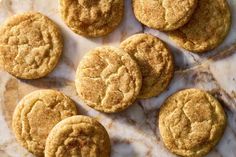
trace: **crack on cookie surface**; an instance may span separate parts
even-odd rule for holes
[[[181,91],[173,95],[167,99],[163,107],[161,108],[159,122],[160,127],[161,135],[166,146],[171,151],[179,155],[192,157],[193,156],[201,156],[209,152],[212,148],[218,141],[222,135],[225,127],[226,121],[225,113],[224,112],[218,101],[208,94],[203,91],[192,89]]]
[[[230,28],[231,20],[230,10],[228,4],[226,0],[200,0],[197,8],[189,22],[184,26],[177,30],[169,33],[169,36],[182,47],[190,51],[197,52],[201,53],[202,52],[208,51],[213,49],[221,43],[224,39],[228,32]]]
[[[78,68],[77,73],[76,84],[77,90],[81,98],[90,106],[96,109],[109,112],[111,111],[121,110],[128,107],[134,101],[136,97],[139,92],[141,84],[141,75],[139,69],[137,65],[128,54],[119,49],[108,47],[101,47],[103,48],[98,48],[89,53],[81,62]]]
[[[77,33],[85,36],[89,36],[93,37],[106,35],[107,34],[111,32],[121,21],[123,17],[124,8],[124,4],[123,0],[89,0],[91,1],[85,0],[60,0],[61,14],[67,24],[73,31]]]
[[[74,155],[84,157],[110,157],[110,142],[109,137],[104,127],[100,124],[91,118],[83,116],[75,116],[67,119],[61,122],[55,127],[53,129],[49,135],[46,145],[45,156],[48,157],[72,156]]]
[[[140,22],[152,28],[161,30],[166,31],[174,30],[182,26],[189,21],[189,20],[197,5],[197,0],[145,0],[133,0],[133,6],[135,15]]]
[[[32,79],[39,78],[44,76],[53,70],[57,63],[61,54],[62,48],[62,40],[58,29],[53,22],[46,17],[38,13],[34,13],[32,12],[14,16],[9,19],[0,29],[0,33],[2,34],[0,38],[0,58],[4,64],[4,69],[13,75],[21,78],[28,79]]]

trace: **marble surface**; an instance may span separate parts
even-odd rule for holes
[[[196,87],[209,91],[221,101],[228,116],[228,124],[224,135],[221,141],[211,153],[207,157],[236,157],[236,53],[236,0],[228,0],[231,8],[233,18],[231,30],[225,42],[219,47],[213,51],[203,55],[198,55],[185,51],[174,44],[164,33],[144,27],[135,20],[131,7],[131,0],[125,0],[126,4],[125,17],[122,24],[114,32],[107,36],[102,38],[90,39],[79,36],[70,31],[62,21],[58,12],[58,1],[54,0],[0,0],[0,24],[8,17],[21,12],[33,10],[39,11],[53,19],[60,27],[63,34],[65,43],[64,52],[59,64],[53,72],[48,76],[42,79],[30,81],[26,81],[17,79],[0,69],[0,157],[29,157],[33,155],[28,152],[17,143],[11,131],[11,120],[12,114],[17,103],[23,96],[35,90],[45,88],[50,88],[60,90],[76,101],[80,110],[80,113],[92,116],[98,119],[107,129],[112,141],[112,157],[172,157],[176,156],[166,150],[161,142],[159,133],[156,127],[156,119],[159,108],[167,96],[180,89],[191,87]],[[75,70],[80,60],[87,51],[98,46],[107,44],[111,45],[118,46],[121,41],[133,34],[141,32],[150,33],[157,36],[166,42],[175,56],[176,70],[174,78],[169,88],[161,96],[151,99],[138,101],[131,107],[123,112],[116,114],[106,114],[100,113],[88,107],[78,100],[74,84]]]

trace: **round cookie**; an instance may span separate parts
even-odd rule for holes
[[[94,119],[86,116],[74,116],[69,118],[65,119],[60,122],[53,128],[48,137],[46,142],[45,153],[45,157],[70,157],[74,156],[85,157],[110,157],[111,147],[109,136],[107,132],[103,126],[98,122]]]
[[[140,22],[149,27],[160,30],[164,31],[168,31],[175,30],[187,23],[190,19],[197,5],[198,0],[133,0],[133,7],[134,13],[136,17]]]
[[[37,90],[25,96],[19,103],[14,111],[12,125],[17,141],[23,146],[27,149],[34,154],[38,156],[43,156],[45,147],[46,139],[51,129],[61,120],[71,116],[77,115],[77,110],[76,106],[72,100],[68,97],[61,93],[57,91],[51,90]]]
[[[57,26],[50,19],[40,13],[32,12],[22,14],[13,16],[8,19],[0,28],[0,62],[5,70],[11,74],[19,78],[26,79],[35,79],[40,78],[45,76],[53,70],[57,64],[61,54],[63,46],[62,39],[60,32]]]
[[[168,98],[163,105],[160,110],[159,117],[159,127],[161,136],[164,143],[167,148],[172,152],[178,155],[186,157],[201,157],[205,155],[215,146],[222,136],[224,132],[226,125],[226,116],[224,111],[220,103],[212,96],[206,92],[196,89],[187,89],[178,92]]]
[[[228,5],[227,0],[199,0],[198,6],[191,19],[186,25],[175,31],[169,33],[170,38],[174,40],[179,46],[187,50],[198,53],[209,51],[215,48],[220,44],[222,43],[229,31],[231,23],[231,17],[230,10]]]
[[[95,49],[89,52],[82,60],[77,69],[76,79],[75,81],[78,94],[81,99],[85,101],[86,104],[95,109],[104,112],[108,112],[108,113],[121,111],[125,109],[131,105],[136,99],[139,93],[141,87],[142,81],[141,73],[139,68],[136,62],[125,52],[121,49],[116,48],[112,47],[104,46]]]
[[[174,66],[172,54],[168,50],[163,42],[157,38],[151,35],[145,34],[136,34],[127,39],[121,43],[121,48],[122,48],[134,58],[137,62],[141,70],[143,80],[142,85],[142,87],[138,97],[141,98],[148,98],[159,95],[160,93],[166,89],[170,82],[172,78],[174,70]]]
[[[88,37],[98,37],[106,35],[113,31],[121,22],[123,18],[124,10],[124,0],[60,0],[60,9],[61,15],[65,22],[71,30],[80,35],[82,35]]]

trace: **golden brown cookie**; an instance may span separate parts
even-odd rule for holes
[[[161,136],[164,143],[167,148],[172,152],[178,155],[186,157],[201,157],[205,155],[215,146],[222,136],[224,132],[226,125],[226,116],[224,111],[220,103],[212,96],[206,92],[202,91],[198,89],[187,89],[178,92],[168,98],[163,105],[160,110],[159,117],[159,127]]]
[[[63,46],[62,39],[60,32],[57,26],[50,19],[43,15],[39,13],[34,12],[26,13],[10,17],[0,28],[0,62],[5,70],[11,74],[19,78],[26,79],[35,79],[43,77],[49,73],[54,69],[57,64],[61,54]]]
[[[149,27],[160,30],[164,31],[168,31],[177,29],[187,23],[191,17],[197,5],[198,0],[133,0],[133,7],[134,13],[136,17],[140,22]]]
[[[75,116],[65,119],[60,122],[53,128],[48,137],[46,142],[45,153],[45,157],[82,157],[110,157],[111,148],[109,136],[105,128],[98,122],[94,119],[86,116]]]
[[[141,73],[137,64],[128,54],[121,49],[116,48],[112,47],[104,46],[95,49],[88,53],[82,60],[78,67],[75,81],[78,94],[81,99],[87,104],[91,107],[97,110],[104,112],[117,112],[125,109],[131,105],[135,100],[139,93],[141,86],[142,82]]]
[[[38,90],[29,94],[22,99],[17,106],[14,112],[12,124],[15,135],[18,142],[27,149],[34,154],[38,156],[43,156],[46,140],[47,137],[51,129],[60,121],[68,117],[73,116],[77,114],[77,110],[76,106],[72,100],[68,97],[61,93],[57,91],[51,90]]]
[[[97,37],[106,35],[113,31],[120,23],[122,21],[124,12],[124,0],[60,0],[60,9],[61,15],[65,22],[71,30],[78,34],[88,37]]]
[[[121,48],[122,48],[134,58],[137,62],[141,70],[143,80],[142,85],[142,87],[140,93],[138,97],[141,98],[148,98],[159,95],[160,93],[166,89],[170,82],[172,78],[174,69],[174,65],[172,55],[167,48],[163,42],[159,39],[151,35],[145,34],[136,34],[127,39],[121,43]]]
[[[180,46],[185,49],[190,51],[200,53],[208,51],[213,49],[217,47],[218,45],[222,43],[229,31],[231,23],[231,17],[230,10],[228,5],[227,0],[199,0],[198,6],[191,19],[186,25],[175,31],[171,32],[170,32],[169,36]]]

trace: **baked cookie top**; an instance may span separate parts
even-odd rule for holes
[[[48,137],[46,142],[45,153],[45,157],[70,157],[74,156],[85,157],[110,157],[111,148],[109,136],[104,127],[98,122],[94,119],[86,116],[75,116],[65,119],[60,122],[53,128]]]
[[[145,34],[137,34],[130,37],[121,43],[121,48],[122,48],[134,58],[138,64],[141,70],[143,80],[142,83],[142,87],[138,97],[141,98],[148,98],[159,95],[160,93],[166,89],[169,84],[171,80],[173,75],[174,67],[172,55],[167,48],[163,42],[159,39],[151,35]]]
[[[160,110],[159,117],[159,127],[161,136],[164,143],[167,148],[172,152],[178,155],[186,157],[201,157],[205,155],[215,146],[222,136],[226,125],[226,116],[224,111],[220,103],[212,96],[206,92],[196,89],[187,89],[178,92],[168,98],[163,105]]]
[[[123,110],[129,106],[134,102],[136,98],[139,93],[141,87],[142,81],[141,73],[137,64],[128,54],[121,49],[116,48],[107,46],[103,46],[95,49],[91,51],[83,58],[78,67],[75,81],[77,90],[79,97],[85,101],[89,106],[97,110],[104,112],[117,112]]]
[[[62,39],[60,32],[57,26],[50,19],[43,15],[39,13],[35,12],[29,12],[22,14],[13,16],[8,19],[0,28],[0,63],[6,71],[15,76],[19,78],[26,79],[35,79],[43,77],[49,73],[54,69],[57,64],[61,54],[63,46]]]
[[[169,35],[178,45],[187,50],[194,52],[200,53],[205,52],[211,50],[215,48],[220,44],[222,43],[229,31],[231,23],[231,15],[227,0],[199,0],[198,6],[192,17],[188,23],[179,29],[175,31],[169,33]]]
[[[12,124],[15,135],[18,142],[27,149],[34,154],[38,156],[43,156],[45,147],[46,139],[50,131],[57,123],[63,119],[77,114],[77,110],[76,106],[72,100],[63,94],[57,91],[51,90],[37,90],[25,96],[19,103],[14,111]]]
[[[140,22],[149,27],[160,30],[165,31],[175,30],[176,29],[182,26],[188,22],[195,9],[197,5],[198,0],[133,0],[133,7],[134,13],[136,17]]]
[[[122,0],[60,0],[60,9],[61,15],[65,22],[71,30],[78,34],[88,37],[97,37],[106,35],[111,32],[119,25],[123,18],[124,10],[124,1]]]

